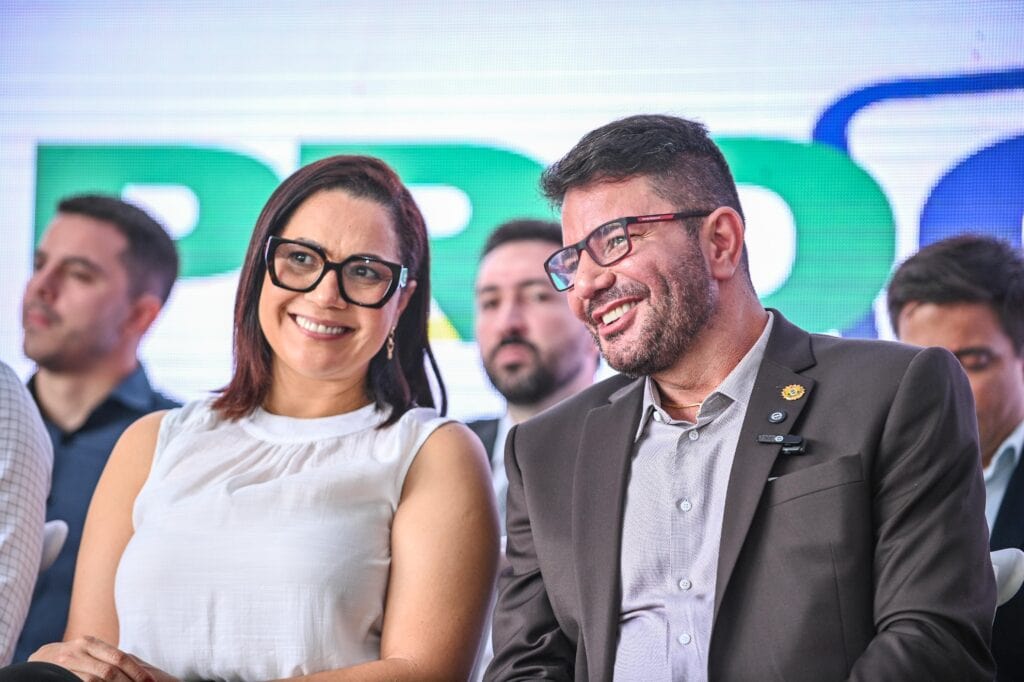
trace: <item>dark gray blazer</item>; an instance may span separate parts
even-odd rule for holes
[[[741,430],[728,490],[721,538],[714,617],[709,656],[709,680],[811,682],[834,680],[992,680],[993,666],[989,648],[995,593],[987,543],[983,488],[971,390],[955,358],[944,350],[806,334],[778,313]],[[512,430],[507,440],[509,571],[501,576],[493,631],[495,655],[485,680],[611,680],[619,625],[621,528],[633,437],[639,424],[643,381],[614,376]],[[758,434],[800,434],[807,443],[805,455],[780,454],[780,446],[757,443]],[[784,401],[781,390],[792,383],[806,389],[800,400]],[[781,408],[789,414],[782,424],[769,423],[766,416]]]

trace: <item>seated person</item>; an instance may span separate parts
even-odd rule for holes
[[[220,396],[142,418],[120,438],[89,509],[64,642],[42,646],[29,660],[59,665],[0,674],[0,679],[28,679],[41,668],[59,674],[133,680],[267,679],[360,680],[465,679],[473,665],[498,557],[498,528],[486,457],[477,438],[464,426],[438,415],[424,364],[429,360],[444,405],[444,389],[426,336],[430,302],[428,241],[423,219],[409,192],[388,166],[368,157],[336,156],[300,168],[275,191],[258,219],[241,273],[235,312],[235,372]]]
[[[0,361],[0,665],[5,665],[11,661],[17,639],[25,619],[38,573],[43,545],[45,513],[53,455],[51,445],[37,408],[26,388],[11,368]]]

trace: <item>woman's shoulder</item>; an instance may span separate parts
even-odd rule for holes
[[[421,446],[436,432],[443,427],[452,428],[448,425],[461,425],[461,423],[449,417],[439,415],[435,408],[429,407],[414,407],[405,412],[396,423],[389,427],[384,427],[383,431],[392,430],[395,437],[412,445],[417,449]]]
[[[438,459],[442,466],[462,467],[467,465],[476,467],[477,460],[487,459],[479,440],[465,424],[451,417],[442,417],[432,408],[415,408],[403,416],[403,420],[408,420],[409,428],[417,430],[417,437],[416,441],[417,459],[431,458]]]

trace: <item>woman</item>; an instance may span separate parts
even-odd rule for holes
[[[259,218],[243,266],[235,308],[235,373],[219,397],[143,418],[127,430],[113,452],[89,508],[64,642],[43,646],[30,660],[56,664],[84,679],[153,680],[186,679],[465,680],[472,666],[496,565],[498,532],[486,458],[478,441],[463,425],[437,417],[424,363],[428,358],[443,399],[444,391],[426,336],[430,301],[427,238],[422,216],[407,189],[384,163],[367,157],[337,156],[301,168],[275,191]]]

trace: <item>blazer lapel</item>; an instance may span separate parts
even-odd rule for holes
[[[586,416],[576,461],[573,489],[572,549],[579,593],[581,637],[585,643],[588,668],[592,677],[611,678],[617,637],[620,606],[620,558],[624,499],[635,432],[638,427],[642,404],[644,381],[638,379],[612,395],[608,404],[591,410]]]
[[[767,348],[756,378],[741,430],[728,485],[718,560],[714,614],[716,621],[724,593],[727,589],[770,472],[782,446],[757,442],[760,434],[787,435],[799,421],[802,412],[810,399],[814,384],[814,380],[797,373],[814,364],[809,335],[791,324],[777,311],[772,311],[775,317]],[[768,420],[769,414],[782,409],[787,413],[786,420],[776,425]]]

